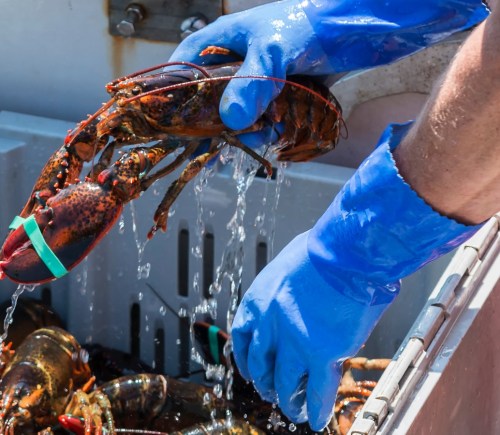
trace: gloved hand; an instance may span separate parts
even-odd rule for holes
[[[276,77],[282,79],[291,74],[321,75],[338,73],[385,64],[393,61],[439,41],[455,32],[469,27],[479,22],[487,16],[487,9],[480,0],[385,0],[335,0],[286,0],[267,4],[238,13],[221,17],[206,27],[192,34],[181,43],[171,57],[170,61],[189,61],[199,64],[210,62],[210,58],[199,57],[199,53],[210,44],[230,49],[244,58],[244,62],[237,75],[242,76],[255,75]],[[266,109],[270,101],[276,97],[283,85],[269,80],[255,80],[237,79],[230,82],[220,102],[220,112],[223,122],[233,130],[243,129],[254,123]],[[222,61],[219,55],[215,60]]]
[[[234,356],[241,373],[246,379],[253,380],[257,390],[266,400],[278,402],[281,409],[292,421],[301,422],[308,420],[313,431],[323,429],[332,416],[343,360],[356,354],[398,292],[400,279],[454,248],[472,235],[480,227],[462,225],[437,213],[421,199],[399,175],[390,148],[400,142],[407,126],[390,127],[385,133],[378,148],[369,156],[336,197],[330,207],[311,230],[297,237],[260,273],[244,296],[234,320],[232,330]]]

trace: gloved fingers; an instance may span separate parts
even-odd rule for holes
[[[320,431],[326,426],[333,416],[337,392],[341,376],[340,366],[336,364],[334,366],[328,364],[320,368],[317,366],[310,370],[309,375],[306,392],[307,402],[307,412],[310,427],[315,431]]]
[[[289,419],[295,423],[302,423],[307,421],[306,402],[306,394],[307,374],[306,369],[301,362],[303,359],[289,351],[278,353],[275,368],[275,388],[277,393],[279,406],[283,412]]]
[[[234,130],[242,130],[252,125],[263,113],[267,108],[269,104],[279,93],[284,84],[271,78],[285,79],[286,74],[285,67],[282,63],[279,55],[266,53],[265,47],[260,47],[255,43],[249,47],[244,62],[233,79],[228,84],[221,99],[219,108],[221,118],[225,125]],[[236,77],[270,77],[268,78],[238,78]]]
[[[221,63],[230,61],[227,57],[210,55],[206,56],[200,56],[200,53],[209,46],[215,46],[228,49],[244,57],[246,50],[246,42],[241,42],[246,40],[246,35],[240,34],[238,26],[231,25],[228,21],[233,20],[232,16],[222,16],[209,25],[195,32],[182,41],[171,56],[169,61],[187,61],[199,64],[210,64]]]
[[[265,327],[255,330],[249,346],[248,357],[248,369],[250,376],[253,381],[256,390],[264,401],[275,403],[277,399],[274,383],[275,354],[272,333],[269,327],[271,325],[266,325]]]

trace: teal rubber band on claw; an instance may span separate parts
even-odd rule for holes
[[[14,230],[18,228],[25,220],[25,219],[19,216],[16,216],[13,220],[9,226],[9,230]]]
[[[69,273],[65,267],[45,241],[33,214],[31,216],[25,219],[19,216],[16,216],[10,225],[8,229],[17,229],[22,224],[26,233],[32,244],[36,252],[40,258],[54,276],[55,278],[59,278]]]
[[[214,325],[211,325],[208,330],[208,338],[209,342],[210,352],[216,364],[220,364],[219,354],[218,341],[218,331],[221,329]]]

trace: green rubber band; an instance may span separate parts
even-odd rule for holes
[[[214,325],[211,325],[208,330],[208,336],[209,342],[210,352],[216,364],[220,364],[219,354],[218,337],[218,331],[221,329]]]
[[[13,220],[9,226],[9,230],[16,230],[25,220],[25,219],[19,216],[16,216]]]
[[[26,233],[39,257],[54,276],[55,278],[59,278],[69,273],[65,267],[45,241],[33,214],[27,218],[23,219],[22,217],[16,216],[8,228],[15,229],[22,224]]]

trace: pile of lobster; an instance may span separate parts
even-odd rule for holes
[[[70,432],[79,435],[127,433],[174,434],[219,434],[312,433],[306,424],[294,426],[270,404],[262,401],[251,384],[247,383],[235,372],[232,401],[214,393],[213,387],[182,381],[157,373],[135,373],[145,368],[144,363],[123,365],[124,359],[115,357],[117,353],[105,352],[99,347],[86,351],[70,333],[52,323],[61,324],[55,316],[42,318],[38,313],[36,322],[20,322],[24,327],[17,334],[18,339],[29,332],[28,323],[37,328],[24,337],[13,351],[10,346],[4,346],[1,353],[0,412],[0,435],[35,434],[46,435]],[[384,369],[389,361],[354,358],[346,362],[335,410],[335,416],[325,433],[346,435],[355,415],[370,394],[375,382],[353,380],[351,369]],[[195,324],[196,341],[207,359],[219,359],[222,364],[226,363],[223,350],[227,335],[219,329],[217,348],[207,342],[209,324],[201,322]],[[27,300],[19,302],[22,311],[25,304],[36,304],[36,312],[43,313],[48,309],[37,302]],[[94,364],[101,369],[94,370]]]
[[[18,283],[42,283],[60,277],[79,263],[111,228],[121,213],[124,204],[137,198],[155,182],[187,162],[178,179],[171,184],[154,214],[154,224],[147,237],[152,238],[158,229],[166,230],[169,209],[187,183],[227,146],[240,148],[262,164],[270,175],[273,169],[267,158],[240,142],[239,134],[267,130],[277,137],[272,147],[278,161],[305,161],[330,151],[337,143],[342,123],[340,106],[328,89],[308,78],[296,76],[285,80],[268,77],[250,77],[255,80],[273,80],[282,90],[260,118],[250,127],[242,131],[231,131],[221,121],[218,110],[220,98],[228,82],[238,70],[240,63],[206,67],[181,62],[168,65],[169,71],[153,72],[164,65],[136,73],[113,81],[105,87],[112,97],[103,107],[68,133],[64,143],[49,159],[34,186],[30,198],[16,220],[0,252],[0,279],[7,277]],[[85,162],[92,162],[92,167],[83,182],[80,178]],[[119,159],[112,163],[115,148],[128,146]],[[172,157],[162,168],[152,170],[168,156]],[[209,141],[208,147],[201,151],[200,144]],[[213,52],[214,48],[209,48],[204,54]]]

